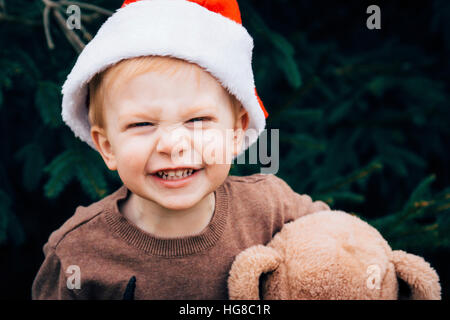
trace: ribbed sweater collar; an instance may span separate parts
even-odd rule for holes
[[[130,191],[124,184],[115,192],[111,196],[105,207],[105,219],[113,231],[131,245],[150,254],[167,257],[176,257],[189,255],[197,253],[212,247],[220,238],[224,230],[226,225],[229,207],[228,202],[228,195],[223,183],[214,191],[215,195],[215,208],[213,216],[207,226],[200,233],[196,235],[168,238],[161,238],[151,234],[139,228],[127,219],[118,209],[118,202],[129,196]]]

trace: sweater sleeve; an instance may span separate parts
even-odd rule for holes
[[[305,215],[324,210],[330,210],[330,208],[324,201],[313,201],[309,195],[296,193],[283,179],[271,174],[269,180],[272,186],[271,190],[273,190],[275,199],[278,203],[280,217],[282,225]]]
[[[62,267],[62,263],[56,253],[56,248],[50,247],[47,242],[44,246],[44,250],[45,258],[33,282],[31,291],[32,300],[70,300],[75,299],[72,290],[67,289],[66,280],[66,276]]]

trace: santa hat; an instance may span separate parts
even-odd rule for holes
[[[252,129],[247,135],[241,154],[254,143],[265,127],[265,120],[268,114],[256,91],[252,67],[253,39],[242,25],[239,8],[236,0],[126,0],[121,7],[103,23],[96,35],[86,46],[80,54],[62,89],[62,119],[73,131],[75,135],[95,149],[95,145],[91,139],[87,100],[88,84],[93,76],[121,60],[146,55],[171,56],[195,63],[210,73],[232,94],[240,101],[249,114],[249,125],[247,130]]]

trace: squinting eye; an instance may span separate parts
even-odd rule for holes
[[[209,120],[209,118],[207,117],[197,117],[199,118],[194,118],[188,121],[190,122],[196,120],[204,121],[205,120]]]
[[[135,127],[140,127],[150,125],[152,125],[152,123],[148,122],[143,122],[139,123],[134,123],[129,125],[130,128]]]

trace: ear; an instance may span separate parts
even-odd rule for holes
[[[410,286],[411,292],[411,299],[416,300],[441,300],[441,287],[439,282],[439,278],[435,270],[423,258],[406,252],[401,250],[396,250],[392,252],[392,261],[395,267],[397,276],[405,281]]]
[[[270,247],[261,245],[257,245],[248,248],[237,255],[230,270],[228,281],[229,299],[232,300],[259,300],[259,279],[261,274],[272,271],[277,269],[282,259],[276,250]]]
[[[95,125],[91,127],[90,134],[91,132],[91,137],[97,149],[101,155],[105,163],[109,169],[113,171],[117,169],[117,165],[115,156],[110,142],[108,139],[105,129]]]
[[[241,150],[243,145],[243,141],[245,137],[245,132],[247,129],[249,125],[249,116],[247,110],[241,105],[236,117],[234,129],[234,135],[233,144],[234,142],[233,151],[233,155],[236,156],[239,154]]]

